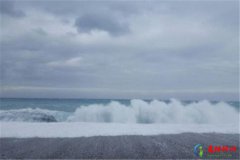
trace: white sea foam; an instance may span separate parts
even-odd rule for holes
[[[32,109],[6,110],[0,112],[0,137],[71,137],[94,136],[132,135],[146,135],[169,134],[181,133],[185,132],[204,133],[214,132],[221,133],[239,133],[239,111],[235,108],[226,103],[222,102],[213,104],[207,101],[194,102],[189,104],[183,104],[179,101],[173,99],[168,103],[156,100],[150,102],[146,102],[141,100],[132,100],[128,106],[115,101],[105,105],[100,104],[96,104],[78,107],[75,112],[70,113],[59,111],[54,111],[43,109]],[[57,122],[51,121],[50,120],[53,116]],[[50,123],[36,123],[38,122],[52,122]]]
[[[141,100],[131,100],[130,105],[125,105],[115,101],[105,105],[101,104],[94,104],[86,106],[81,106],[77,108],[75,112],[71,113],[59,111],[54,111],[43,109],[30,109],[32,108],[13,110],[4,110],[0,111],[0,121],[16,121],[39,122],[52,122],[56,121],[61,122],[65,121],[70,122],[91,122],[122,123],[162,123],[160,124],[168,123],[199,124],[206,124],[239,123],[239,111],[235,108],[224,102],[221,102],[213,104],[206,100],[205,101],[193,102],[189,104],[184,104],[177,100],[173,99],[168,103],[161,101],[155,100],[148,102]]]
[[[97,104],[88,106],[83,106],[77,109],[72,115],[68,117],[67,121],[90,122],[100,122],[135,123],[198,123],[228,123],[239,122],[239,112],[234,108],[227,103],[221,102],[213,104],[208,101],[195,102],[185,105],[177,100],[173,99],[168,103],[162,101],[154,100],[149,103],[141,100],[132,100],[129,106],[124,105],[114,101],[106,105],[101,105]]]
[[[65,122],[43,123],[39,123],[31,122],[33,123],[21,122],[2,122],[0,125],[0,137],[19,137],[17,138],[28,137],[78,137],[101,136],[105,136],[128,135],[147,135],[170,134],[174,134],[187,132],[200,133],[208,133],[212,132],[221,133],[239,133],[239,126],[232,124],[145,124],[127,123],[129,124],[123,123],[101,123],[79,122],[70,122],[72,123]]]

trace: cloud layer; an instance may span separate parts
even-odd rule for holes
[[[237,99],[239,86],[239,58],[238,51],[239,30],[238,1],[224,1],[218,2],[214,1],[194,2],[189,1],[179,2],[158,2],[154,1],[146,2],[107,2],[62,1],[57,4],[53,1],[1,1],[1,51],[2,91],[1,96],[6,97],[63,97],[86,98],[169,98],[174,97],[182,99]]]

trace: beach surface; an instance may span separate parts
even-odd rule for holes
[[[184,159],[189,158],[199,158],[194,155],[193,149],[196,144],[202,144],[204,151],[204,158],[209,158],[207,154],[207,149],[209,145],[218,145],[237,146],[237,152],[229,152],[228,157],[221,156],[216,158],[239,159],[239,134],[203,133],[183,133],[179,134],[165,134],[150,136],[131,135],[129,136],[125,135],[121,136],[97,136],[89,137],[67,138],[0,138],[0,159],[20,159],[24,158],[33,159],[84,159],[148,159],[182,158]]]

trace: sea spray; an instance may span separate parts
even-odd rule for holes
[[[130,101],[130,104],[124,104],[117,101],[112,101],[107,104],[97,104],[83,105],[79,107],[73,112],[68,112],[52,110],[37,108],[36,109],[28,108],[8,110],[0,110],[0,121],[14,121],[37,122],[80,122],[123,123],[142,123],[146,124],[153,123],[162,123],[174,124],[179,123],[188,124],[186,123],[195,124],[200,124],[235,123],[239,123],[239,111],[235,108],[227,103],[224,102],[212,103],[206,100],[195,102],[187,103],[183,103],[175,99],[171,99],[170,102],[161,101],[157,100],[153,100],[148,102],[142,100],[134,99]]]
[[[155,100],[148,102],[141,100],[131,100],[130,105],[124,105],[116,101],[112,101],[112,102],[106,105],[97,105],[97,104],[86,106],[79,107],[72,115],[68,117],[67,121],[92,122],[103,122],[126,123],[232,123],[239,122],[239,112],[231,106],[225,102],[221,102],[213,104],[206,100],[197,102],[193,102],[189,104],[184,104],[177,100],[173,99],[168,103],[163,101]]]

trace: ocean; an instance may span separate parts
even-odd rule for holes
[[[162,123],[177,122],[210,123],[215,121],[221,121],[221,116],[228,114],[239,113],[239,101],[234,101],[222,102],[216,101],[209,101],[205,100],[201,101],[180,101],[175,99],[167,100],[143,100],[137,99],[129,100],[107,99],[35,99],[13,98],[1,98],[0,103],[0,121],[17,121],[40,122],[80,121],[85,122],[105,122],[109,123],[113,122],[128,123],[126,122],[139,123]],[[224,121],[228,121],[225,116]]]
[[[201,132],[239,133],[239,101],[226,102],[222,101],[210,101],[206,100],[198,101],[181,101],[176,99],[164,100],[146,100],[136,99],[128,100],[106,99],[31,99],[9,98],[1,98],[0,122],[1,126],[0,137],[30,137],[35,136],[46,137],[74,137],[83,136],[106,135],[152,135],[166,133]]]

